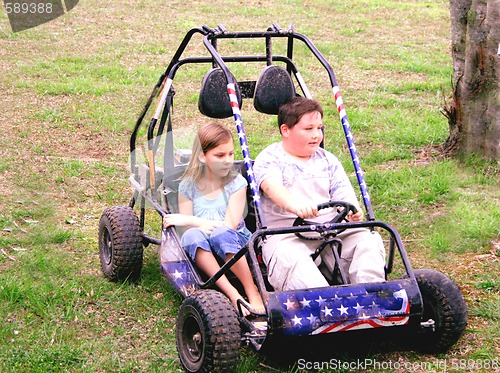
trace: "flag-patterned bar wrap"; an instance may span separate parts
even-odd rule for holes
[[[256,182],[247,140],[241,115],[240,109],[238,103],[235,86],[233,83],[228,83],[227,88],[231,106],[236,125],[239,140],[247,174],[247,178],[249,179],[249,186],[251,190],[254,207],[259,212],[260,206],[260,195],[258,186]],[[259,215],[256,213],[256,219],[259,219]],[[256,225],[260,226],[259,221]]]
[[[271,316],[272,329],[281,329],[283,334],[295,336],[321,334],[382,327],[406,325],[410,321],[410,316],[420,310],[411,310],[410,304],[420,305],[420,301],[412,302],[419,294],[411,294],[413,287],[408,284],[406,279],[379,284],[367,284],[284,292],[270,294],[269,303],[271,309],[278,310]]]
[[[343,100],[338,86],[334,86],[332,90],[335,98],[337,109],[348,146],[351,157],[356,175],[361,194],[367,213],[368,220],[374,220],[374,214],[366,182],[365,183],[364,173],[361,166],[350,124],[346,112]]]

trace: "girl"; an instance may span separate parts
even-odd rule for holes
[[[200,128],[194,143],[191,159],[179,185],[179,214],[168,214],[163,221],[164,226],[182,226],[188,228],[182,236],[181,244],[200,269],[209,276],[213,275],[221,268],[211,250],[227,262],[246,244],[251,234],[244,224],[243,216],[245,207],[247,181],[243,176],[232,169],[234,158],[234,149],[232,133],[224,126],[217,123],[211,123]],[[251,307],[257,313],[265,313],[262,299],[255,285],[245,255],[230,268],[243,285]],[[236,309],[238,300],[244,301],[243,297],[229,281],[225,275],[216,280],[216,285],[230,300]],[[251,314],[245,307],[241,307],[244,316]]]

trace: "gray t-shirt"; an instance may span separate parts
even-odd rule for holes
[[[294,195],[299,196],[315,204],[319,204],[334,200],[347,202],[357,205],[356,195],[348,177],[340,161],[331,153],[320,147],[306,162],[299,161],[284,151],[281,141],[268,146],[257,156],[253,168],[259,188],[263,181],[269,178],[280,178],[284,186]],[[261,198],[261,214],[264,225],[271,228],[291,226],[297,216],[275,205],[263,192]],[[330,220],[333,216],[332,212],[327,210],[321,210],[319,214],[326,215],[313,220],[324,222]]]

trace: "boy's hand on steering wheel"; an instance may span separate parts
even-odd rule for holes
[[[357,211],[354,215],[351,211],[347,214],[346,219],[350,222],[359,222],[363,220],[364,218],[363,210],[361,208],[357,207]]]
[[[291,206],[291,212],[303,219],[306,219],[315,217],[319,216],[319,214],[318,209],[316,204],[310,204],[301,202],[297,202]]]

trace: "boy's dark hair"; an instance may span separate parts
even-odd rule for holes
[[[321,105],[319,101],[299,96],[294,96],[282,105],[280,106],[278,116],[278,125],[280,129],[282,124],[286,124],[288,128],[291,128],[300,121],[300,119],[304,114],[317,111],[323,118],[323,110]]]

